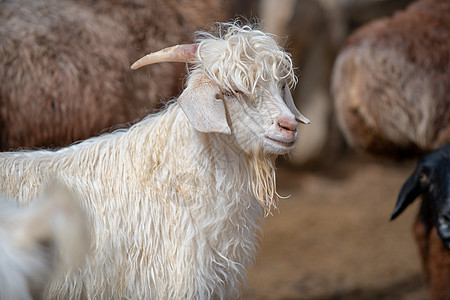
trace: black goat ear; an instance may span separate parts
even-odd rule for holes
[[[390,220],[393,220],[405,210],[419,195],[423,193],[424,190],[421,186],[421,180],[422,172],[417,168],[412,175],[406,181],[401,189],[393,212],[391,216]]]

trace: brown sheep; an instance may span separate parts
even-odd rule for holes
[[[129,58],[130,63],[124,72],[131,77],[131,87],[127,89],[133,91],[132,97],[133,101],[130,105],[131,120],[145,115],[159,104],[160,100],[176,96],[182,89],[182,80],[185,68],[185,64],[166,64],[158,65],[130,74],[129,65],[138,58],[149,52],[155,51],[176,44],[191,42],[195,31],[213,24],[213,22],[226,21],[231,18],[238,1],[214,0],[201,1],[191,0],[131,0],[126,2],[110,0],[81,0],[80,3],[94,10],[97,15],[110,17],[117,22],[126,26],[132,39],[132,52]]]
[[[129,69],[130,63],[147,51],[191,40],[194,31],[211,23],[229,18],[231,2],[223,0],[195,1],[156,0],[119,2],[110,0],[73,2],[65,0],[28,0],[0,2],[0,129],[0,151],[26,147],[60,146],[98,134],[113,125],[132,121],[143,116],[150,110],[158,106],[159,101],[176,95],[179,90],[184,64],[165,64],[132,74]]]
[[[332,76],[332,93],[339,123],[345,137],[352,146],[375,154],[381,154],[391,157],[401,157],[428,153],[450,141],[450,26],[450,1],[420,0],[410,5],[405,11],[397,12],[393,17],[380,19],[361,28],[350,37],[336,59]],[[432,226],[424,222],[422,209],[414,226],[414,233],[420,250],[425,276],[428,282],[431,299],[448,299],[450,292],[450,251],[444,248]],[[417,179],[419,187],[412,189],[413,194],[421,190],[427,176]],[[393,217],[402,211],[397,210]]]
[[[425,153],[446,143],[450,138],[450,29],[450,1],[422,0],[412,4],[404,11],[396,13],[393,17],[380,19],[361,28],[350,37],[336,60],[332,76],[332,88],[338,120],[345,137],[352,146],[377,154],[399,155]]]
[[[128,52],[125,46],[130,43],[126,28],[108,18],[97,16],[88,10],[66,1],[50,0],[35,0],[20,2],[1,2],[0,7],[0,83],[0,149],[5,150],[21,147],[60,145],[98,133],[101,129],[127,120],[126,105],[122,100],[126,96],[124,84],[124,73],[120,71],[128,66]]]

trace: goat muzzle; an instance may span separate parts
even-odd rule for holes
[[[134,70],[147,65],[152,64],[163,62],[179,62],[190,63],[195,60],[198,47],[198,44],[182,44],[162,49],[162,50],[148,54],[135,62],[130,68]]]

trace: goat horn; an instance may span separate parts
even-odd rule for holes
[[[195,59],[198,46],[197,44],[182,44],[162,49],[162,50],[148,54],[135,62],[130,68],[134,70],[146,65],[163,62],[184,62],[189,63],[194,61]]]

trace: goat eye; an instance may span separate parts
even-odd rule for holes
[[[419,181],[422,183],[424,183],[428,182],[428,179],[429,177],[427,173],[422,172],[420,175]]]
[[[233,91],[226,90],[228,91],[224,91],[223,94],[224,96],[229,97],[235,97],[241,94],[242,94],[242,92],[238,90],[231,90]]]

